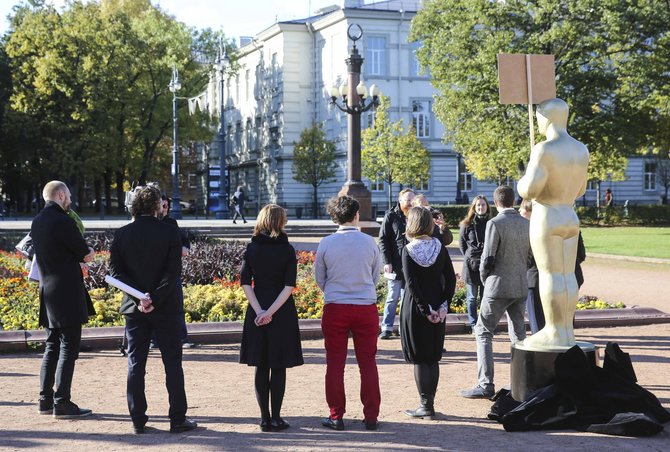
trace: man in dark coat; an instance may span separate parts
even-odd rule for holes
[[[161,194],[156,187],[148,186],[138,190],[129,210],[135,221],[117,230],[111,247],[110,270],[112,276],[145,294],[140,300],[124,293],[120,312],[126,316],[126,335],[128,339],[128,366],[127,399],[135,433],[145,433],[147,403],[145,393],[145,372],[151,336],[155,335],[161,354],[165,369],[169,403],[170,431],[174,433],[191,430],[197,427],[196,423],[186,418],[187,405],[182,364],[182,350],[179,334],[181,315],[177,285],[181,272],[181,240],[179,230],[172,225],[159,221],[157,217],[161,207]]]
[[[40,302],[39,325],[45,327],[47,336],[40,375],[39,414],[52,414],[56,418],[74,418],[90,415],[92,410],[80,408],[72,402],[70,391],[75,363],[79,353],[82,326],[94,312],[92,304],[84,285],[80,263],[93,257],[93,250],[87,246],[73,219],[67,213],[71,204],[71,194],[66,184],[60,181],[51,181],[46,184],[43,190],[43,197],[46,203],[45,208],[33,219],[31,232],[36,262],[40,271]]]
[[[406,219],[406,214],[412,206],[412,201],[415,195],[414,191],[410,189],[403,189],[398,196],[398,204],[387,212],[381,224],[379,235],[379,245],[384,265],[384,272],[388,280],[388,287],[381,327],[380,339],[389,339],[392,333],[397,306],[402,295],[403,279],[402,262],[401,258],[402,250],[407,243],[405,235]]]

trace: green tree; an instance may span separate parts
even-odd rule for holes
[[[405,134],[402,120],[391,122],[388,115],[388,109],[390,102],[388,97],[382,96],[374,115],[374,124],[362,131],[362,175],[368,179],[384,181],[388,189],[388,205],[390,209],[393,204],[392,184],[397,183],[405,185],[417,186],[429,178],[430,166],[430,156],[428,152],[417,138],[415,130],[410,126]]]
[[[628,57],[642,51],[649,33],[638,33],[640,21],[651,19],[656,10],[662,10],[667,35],[667,6],[658,1],[640,2],[647,4],[645,11],[631,12],[637,9],[628,2],[584,0],[561,1],[557,0],[509,0],[502,2],[483,0],[431,0],[413,19],[410,39],[422,43],[417,55],[422,66],[430,69],[432,81],[438,92],[434,110],[447,129],[444,139],[453,143],[454,149],[463,154],[467,167],[480,179],[500,180],[505,177],[518,177],[529,155],[526,105],[503,105],[498,102],[497,53],[535,53],[555,55],[557,79],[557,96],[566,100],[571,107],[569,129],[572,135],[587,145],[591,154],[589,173],[591,180],[622,179],[626,161],[625,156],[634,153],[641,143],[641,136],[633,130],[640,125],[639,106],[631,104],[618,94],[622,86],[623,63]]]
[[[320,123],[301,131],[299,142],[294,142],[293,163],[293,178],[298,182],[311,185],[313,188],[313,218],[317,218],[318,214],[318,187],[325,183],[335,181],[336,167],[336,146],[333,141],[327,140],[321,124]]]
[[[190,29],[145,0],[104,0],[99,2],[71,1],[61,13],[41,2],[16,8],[5,48],[10,59],[13,86],[11,108],[31,118],[41,139],[37,151],[42,171],[39,182],[57,176],[81,189],[86,181],[92,182],[99,202],[103,192],[111,200],[111,188],[115,187],[120,210],[126,181],[155,180],[168,173],[172,125],[172,95],[167,88],[174,65],[179,69],[183,88],[177,93],[182,98],[197,94],[206,83],[210,65],[201,63],[214,53],[216,37],[210,30],[200,31]],[[205,113],[190,117],[184,104],[179,110],[180,140],[184,142],[210,136],[209,121]]]

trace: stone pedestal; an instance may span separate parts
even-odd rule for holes
[[[522,402],[526,400],[527,396],[534,391],[553,383],[555,372],[554,362],[558,356],[568,350],[568,348],[550,348],[541,350],[528,348],[524,347],[523,343],[519,343],[511,345],[511,376],[510,376],[512,396],[515,400]],[[593,344],[578,341],[577,345],[583,350],[586,355],[588,360],[596,364],[596,349]]]

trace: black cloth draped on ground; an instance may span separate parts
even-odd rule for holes
[[[523,403],[512,400],[509,391],[502,390],[496,396],[488,418],[501,422],[506,431],[573,429],[598,433],[627,436],[647,436],[663,431],[663,424],[670,421],[670,414],[653,394],[637,384],[637,379],[629,355],[623,352],[617,344],[607,343],[602,369],[589,361],[583,351],[577,345],[561,355],[555,360],[555,378],[554,383],[531,393]]]

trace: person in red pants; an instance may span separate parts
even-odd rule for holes
[[[346,411],[346,398],[344,386],[344,371],[347,354],[349,333],[353,338],[355,353],[361,376],[360,395],[363,407],[365,429],[376,430],[381,399],[376,358],[379,317],[376,304],[376,284],[381,272],[380,252],[374,239],[358,230],[360,203],[347,195],[329,199],[327,210],[333,221],[339,225],[337,232],[323,239],[318,246],[315,265],[315,280],[324,293],[325,304],[322,319],[322,328],[326,352],[326,370],[325,385],[326,399],[330,409],[330,415],[322,421],[322,426],[336,430],[344,430],[343,416]]]

